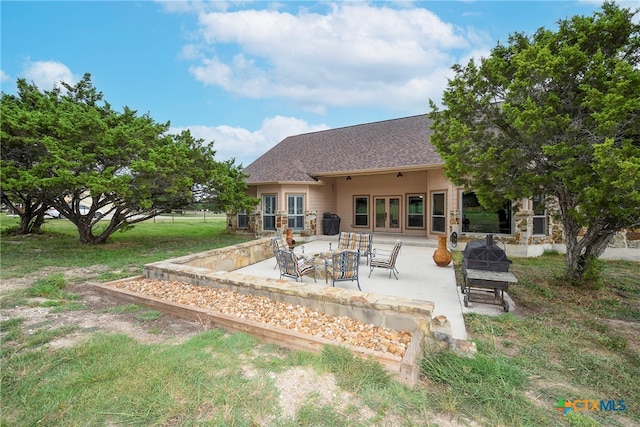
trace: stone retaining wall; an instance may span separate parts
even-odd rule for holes
[[[432,313],[435,303],[369,293],[334,287],[252,276],[232,271],[273,257],[270,239],[264,238],[228,247],[199,253],[145,265],[142,274],[149,279],[181,281],[202,286],[210,286],[229,289],[243,293],[268,297],[275,300],[304,306],[338,316],[348,316],[373,325],[412,332],[418,330],[428,336],[434,336],[431,332]]]
[[[410,386],[416,386],[420,373],[420,365],[426,345],[446,346],[467,353],[474,353],[473,343],[452,340],[450,324],[444,315],[432,320],[434,302],[395,297],[321,285],[251,276],[233,271],[273,257],[270,238],[262,238],[250,242],[144,265],[143,278],[161,280],[180,281],[196,285],[230,289],[242,293],[266,297],[279,301],[303,306],[337,316],[347,316],[366,323],[397,330],[407,330],[412,334],[412,340],[404,357],[398,362],[388,361],[383,357],[377,357],[388,369],[392,367],[394,377]],[[271,337],[272,342],[293,348],[298,347],[280,339]],[[313,348],[315,340],[307,341],[300,339],[299,346]],[[104,285],[104,292],[117,292]],[[153,301],[158,306],[162,305],[162,301]],[[128,294],[129,299],[140,297]],[[237,330],[246,330],[236,325]],[[289,333],[284,330],[283,337]],[[198,317],[204,313],[195,313]],[[276,333],[270,328],[269,333]],[[261,336],[266,337],[264,330]]]

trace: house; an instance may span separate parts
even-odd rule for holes
[[[286,138],[244,169],[250,194],[260,200],[256,212],[228,214],[229,229],[248,231],[257,235],[282,234],[285,228],[291,228],[297,236],[310,236],[348,231],[417,236],[432,240],[443,235],[450,236],[453,231],[464,241],[493,233],[517,248],[513,255],[539,255],[547,248],[563,242],[562,225],[547,210],[541,198],[518,201],[516,210],[510,202],[498,211],[489,211],[480,206],[474,193],[452,184],[444,175],[443,162],[429,141],[431,120],[425,114],[292,136]],[[340,221],[336,228],[336,214]]]

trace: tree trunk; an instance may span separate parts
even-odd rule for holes
[[[19,208],[11,203],[7,203],[13,211],[17,213],[20,219],[20,223],[18,231],[19,234],[23,234],[40,233],[42,224],[44,223],[44,213],[46,208],[40,203],[33,204],[27,200],[22,205],[22,209]]]
[[[587,229],[579,240],[579,234],[583,230],[569,214],[567,217],[563,217],[563,223],[565,228],[566,250],[566,277],[572,283],[577,285],[583,282],[585,273],[592,267],[591,264],[603,254],[614,235],[616,231],[600,225],[597,221]]]
[[[79,235],[79,239],[81,243],[88,244],[101,244],[106,243],[108,239],[118,228],[113,227],[113,224],[111,224],[104,230],[98,235],[93,235],[93,221],[83,221],[77,224],[76,224]]]
[[[127,215],[122,213],[121,209],[115,209],[108,224],[98,235],[93,235],[93,226],[95,225],[95,221],[80,221],[75,223],[78,230],[80,242],[87,244],[101,244],[106,243],[112,234],[119,230],[126,229],[136,222],[141,222],[143,219],[137,219],[133,221],[128,221]],[[102,228],[103,225],[99,226]]]

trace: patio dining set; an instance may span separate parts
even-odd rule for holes
[[[295,253],[282,237],[273,237],[271,241],[275,258],[277,262],[275,268],[279,268],[281,280],[284,276],[301,282],[303,276],[308,275],[313,277],[315,283],[318,275],[325,278],[325,284],[331,279],[331,285],[335,286],[336,281],[355,281],[360,291],[359,270],[363,257],[369,269],[369,278],[375,268],[379,268],[389,270],[389,279],[392,274],[398,279],[398,271],[396,267],[396,262],[402,243],[399,239],[390,251],[373,247],[372,235],[367,233],[340,232],[336,248],[332,249],[330,242],[328,251],[306,255],[302,246],[300,254]]]

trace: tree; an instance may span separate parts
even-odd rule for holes
[[[444,110],[440,112],[432,100],[430,117],[434,120],[431,140],[445,162],[446,175],[456,184],[474,189],[485,207],[497,207],[505,201],[544,194],[557,204],[564,229],[567,248],[566,263],[568,280],[577,284],[592,272],[595,262],[618,230],[640,226],[640,26],[631,20],[636,12],[620,8],[613,3],[606,3],[591,17],[578,16],[560,21],[557,33],[541,28],[531,38],[519,33],[511,35],[507,45],[498,44],[478,66],[472,59],[466,67],[454,65],[455,73],[443,95]]]
[[[52,195],[46,192],[39,184],[39,179],[48,175],[49,171],[39,164],[39,159],[47,153],[41,142],[43,134],[47,132],[47,122],[43,118],[43,111],[47,111],[51,99],[39,92],[36,86],[27,84],[24,80],[18,80],[18,97],[3,93],[0,102],[1,113],[0,132],[0,194],[2,202],[20,216],[19,234],[26,234],[39,232]]]
[[[220,212],[227,212],[252,211],[259,202],[259,199],[247,195],[246,192],[248,187],[246,183],[247,174],[243,173],[243,169],[242,165],[235,165],[235,158],[224,162],[220,162],[214,172],[213,179],[208,183],[199,187],[197,194],[198,201],[211,203],[213,210]]]
[[[126,106],[122,112],[115,112],[93,86],[89,74],[85,74],[82,80],[73,86],[62,82],[63,90],[55,88],[42,96],[51,102],[39,104],[31,113],[38,115],[38,119],[25,130],[41,149],[33,164],[23,166],[13,163],[24,174],[18,175],[16,186],[22,183],[20,176],[33,175],[31,186],[47,195],[46,205],[54,207],[77,227],[80,241],[84,243],[104,243],[116,231],[125,229],[165,212],[194,202],[194,190],[203,186],[213,187],[217,185],[221,194],[228,194],[229,203],[244,204],[244,189],[239,185],[227,190],[213,181],[235,171],[233,163],[214,161],[213,144],[194,139],[188,130],[176,135],[168,134],[169,124],[158,124],[147,114],[141,116]],[[99,210],[108,220],[98,221],[96,214]],[[82,211],[81,206],[89,206],[88,212]],[[36,128],[42,128],[42,132],[36,133]]]

